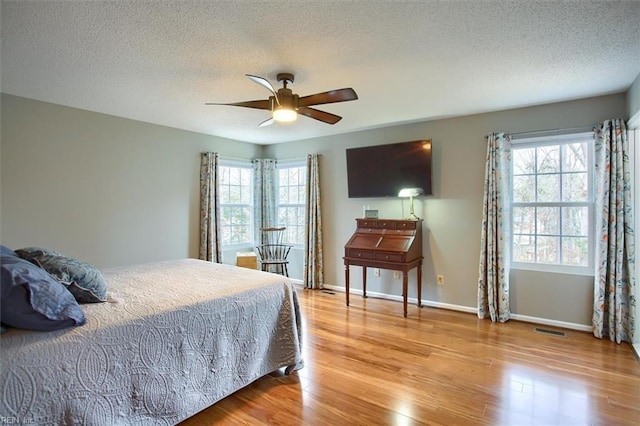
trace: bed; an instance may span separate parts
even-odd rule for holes
[[[274,274],[192,259],[185,259],[101,270],[108,284],[107,302],[82,304],[87,324],[58,331],[41,332],[10,328],[0,336],[0,420],[16,423],[98,425],[173,425],[191,416],[263,376],[281,368],[288,373],[301,367],[301,321],[295,288],[287,278]]]

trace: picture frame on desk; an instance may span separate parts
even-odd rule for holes
[[[365,210],[365,215],[364,217],[368,219],[377,219],[378,217],[378,210]]]

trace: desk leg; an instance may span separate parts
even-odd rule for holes
[[[367,297],[366,292],[367,276],[366,272],[368,267],[364,266],[362,268],[363,277],[362,275],[363,289],[363,298],[365,298]]]
[[[406,319],[407,315],[407,308],[408,288],[408,271],[404,270],[403,273],[403,304],[404,316]]]
[[[349,266],[348,264],[345,264],[345,282],[346,286],[345,290],[346,302],[346,306],[349,306],[349,289],[350,285],[349,280],[350,279]]]
[[[422,306],[421,301],[421,297],[422,277],[422,261],[421,261],[418,266],[417,275],[417,305],[420,309]]]

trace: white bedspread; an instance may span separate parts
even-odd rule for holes
[[[16,423],[63,425],[111,425],[176,424],[264,375],[283,367],[301,364],[301,328],[297,296],[293,286],[288,279],[278,275],[191,259],[102,270],[109,286],[110,302],[83,305],[88,323],[81,327],[53,332],[39,332],[11,329],[0,336],[0,420]]]

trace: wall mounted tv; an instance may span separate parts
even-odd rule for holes
[[[432,195],[431,162],[432,158],[431,139],[348,149],[346,150],[348,191],[348,198],[364,198],[397,197],[400,190],[404,188],[422,188],[425,195]]]

